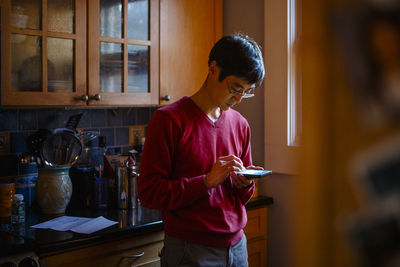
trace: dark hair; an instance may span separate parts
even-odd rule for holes
[[[259,45],[253,40],[246,35],[238,34],[231,35],[222,37],[214,46],[210,51],[208,64],[215,60],[217,64],[221,69],[219,80],[220,81],[231,75],[243,79],[249,83],[260,84],[264,78],[265,72],[262,54]]]

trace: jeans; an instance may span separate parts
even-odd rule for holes
[[[164,246],[160,254],[162,267],[203,267],[248,267],[247,242],[245,235],[243,237],[238,243],[230,247],[214,247],[201,245],[174,238],[166,235],[164,241]]]

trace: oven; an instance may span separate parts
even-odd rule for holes
[[[24,253],[13,254],[15,255],[0,258],[0,267],[39,267],[40,265],[38,256],[33,252],[22,252]]]
[[[0,267],[39,267],[40,265],[39,257],[34,251],[35,246],[31,243],[26,241],[23,237],[13,234],[9,232],[0,230]],[[6,231],[6,224],[0,224],[1,228]]]

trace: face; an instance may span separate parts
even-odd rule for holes
[[[250,84],[246,81],[237,77],[233,76],[227,76],[221,83],[221,91],[220,107],[222,110],[226,110],[241,102],[243,98],[248,98],[254,96],[255,84]]]
[[[221,70],[214,60],[210,65],[209,75],[207,79],[213,89],[212,92],[214,103],[217,106],[222,110],[227,110],[232,107],[238,103],[240,103],[243,98],[248,98],[254,96],[253,92],[256,86],[255,84],[250,84],[246,81],[235,76],[228,76],[223,80],[219,82],[219,77]]]

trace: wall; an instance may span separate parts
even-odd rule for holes
[[[274,198],[274,204],[269,207],[268,222],[268,267],[290,267],[295,265],[292,262],[293,255],[291,246],[293,237],[291,231],[292,221],[294,212],[293,185],[295,177],[290,175],[279,174],[275,174],[265,179],[259,181],[259,193],[262,195],[267,195]],[[229,34],[239,31],[250,36],[254,39],[264,48],[266,44],[264,42],[264,0],[240,1],[242,0],[224,0],[224,34]],[[256,90],[256,97],[244,101],[235,107],[249,122],[252,132],[252,140],[253,160],[256,165],[264,166],[264,160],[267,155],[264,155],[265,136],[264,129],[264,116],[265,112],[264,101],[264,95],[267,88],[261,87]],[[265,57],[266,67],[269,59]],[[265,78],[268,79],[268,72]],[[274,4],[275,0],[270,3]]]
[[[97,132],[101,135],[105,135],[107,145],[113,153],[125,153],[132,148],[129,143],[129,126],[138,125],[146,125],[156,108],[126,108],[104,109],[67,109],[63,108],[27,109],[5,109],[0,106],[0,133],[6,133],[9,137],[9,141],[10,145],[7,153],[0,154],[0,179],[9,179],[18,175],[37,172],[35,166],[22,165],[18,163],[18,156],[27,151],[26,138],[41,128],[46,128],[52,130],[58,128],[65,127],[69,117],[74,114],[84,113],[78,125],[78,128]],[[94,140],[94,147],[98,143]]]
[[[263,7],[263,0],[242,1],[238,0],[225,0],[223,10],[223,31],[224,35],[240,32],[247,35],[252,38],[262,47],[264,46]],[[248,121],[250,125],[252,133],[252,152],[254,165],[263,165],[264,159],[264,110],[263,106],[264,96],[264,86],[263,84],[258,88],[256,90],[256,96],[249,99],[245,99],[239,104],[235,106],[235,109],[239,111]]]

